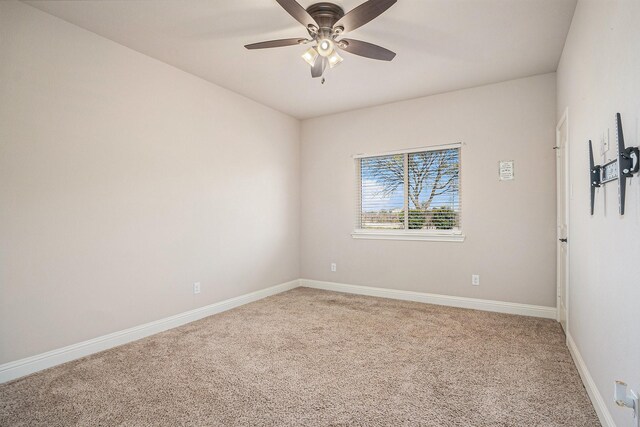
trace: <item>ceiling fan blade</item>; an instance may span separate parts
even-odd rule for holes
[[[302,38],[291,38],[289,39],[283,39],[267,41],[245,45],[245,48],[250,50],[255,49],[259,49],[281,47],[295,45],[299,44],[306,39]]]
[[[317,28],[319,27],[315,20],[297,1],[293,0],[276,0],[292,17],[302,24],[307,28],[311,25]]]
[[[327,63],[327,59],[325,57],[319,56],[318,56],[314,64],[311,68],[311,74],[313,78],[317,78],[322,76],[326,68]]]
[[[345,51],[353,54],[373,59],[387,61],[392,61],[397,54],[380,46],[359,40],[349,39],[343,39],[338,42],[338,46]],[[339,45],[344,41],[348,44],[345,46]]]
[[[345,31],[352,31],[373,20],[384,12],[397,2],[397,0],[369,0],[349,12],[336,22],[333,28],[343,27]]]

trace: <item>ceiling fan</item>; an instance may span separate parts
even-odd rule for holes
[[[346,14],[340,6],[327,2],[322,2],[311,5],[305,10],[296,0],[276,0],[291,16],[304,25],[311,38],[292,38],[268,41],[245,45],[246,49],[262,49],[316,43],[301,56],[311,67],[311,74],[313,78],[322,77],[327,65],[332,68],[340,64],[344,60],[338,53],[338,49],[353,54],[377,60],[390,61],[396,56],[394,52],[371,43],[353,39],[341,38],[343,33],[352,31],[373,20],[395,4],[398,0],[368,0]]]

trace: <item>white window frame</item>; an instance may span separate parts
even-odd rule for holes
[[[456,230],[429,230],[425,231],[419,230],[376,230],[355,228],[351,235],[354,239],[389,240],[422,241],[462,242],[466,239],[462,231],[462,223],[460,229]],[[448,144],[414,148],[371,154],[359,154],[353,155],[356,180],[356,206],[358,218],[361,214],[361,191],[362,183],[359,163],[362,158],[385,156],[401,154],[408,154],[429,151],[436,151],[459,148],[458,193],[461,201],[462,199],[462,143]],[[405,203],[407,198],[408,187],[405,183],[404,187],[405,195]],[[405,207],[405,224],[407,221],[408,211]],[[408,172],[407,164],[405,165],[405,176]],[[407,177],[404,178],[406,184]]]

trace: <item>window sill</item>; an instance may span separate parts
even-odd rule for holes
[[[390,240],[421,241],[461,242],[465,241],[465,236],[460,233],[447,233],[427,232],[393,231],[382,231],[356,230],[350,234],[355,239]]]

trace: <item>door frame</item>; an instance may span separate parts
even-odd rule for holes
[[[560,182],[560,178],[556,173],[556,189],[563,187],[564,192],[566,235],[568,242],[566,246],[565,285],[564,295],[565,311],[566,336],[569,336],[569,321],[570,299],[569,291],[570,287],[570,245],[571,241],[570,230],[570,204],[571,196],[570,173],[570,144],[569,121],[569,112],[567,106],[556,126],[556,148],[559,149],[560,145],[561,129],[564,124],[566,137],[564,149],[564,182]],[[559,280],[559,273],[557,273],[556,280],[556,291],[557,321],[560,322],[560,310],[559,301],[561,281]],[[558,235],[560,229],[558,221],[559,211],[558,205],[556,211],[556,239],[563,237]],[[557,260],[559,258],[558,253],[560,243],[556,241]],[[556,154],[556,165],[558,165],[558,158]],[[556,200],[559,202],[559,193]]]

